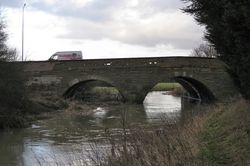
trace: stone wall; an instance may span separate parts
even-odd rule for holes
[[[126,101],[137,102],[141,103],[144,99],[147,93],[151,90],[153,86],[160,82],[175,82],[177,78],[191,78],[203,84],[207,89],[211,91],[215,98],[222,101],[226,100],[231,97],[238,94],[228,73],[226,72],[227,68],[222,62],[216,59],[206,58],[176,57],[168,57],[164,58],[138,58],[116,59],[80,60],[82,61],[53,61],[19,62],[15,62],[15,65],[22,66],[24,73],[28,76],[27,86],[31,96],[37,96],[46,97],[57,96],[62,97],[69,88],[90,80],[98,80],[103,81],[117,88],[121,93]]]

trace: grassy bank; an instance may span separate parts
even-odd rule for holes
[[[114,87],[93,87],[85,94],[84,95],[85,101],[87,98],[87,101],[89,96],[91,98],[88,100],[98,100],[102,101],[111,100],[121,100],[122,97],[121,96],[119,91]],[[170,91],[170,93],[169,94],[177,96],[180,96],[184,91],[183,87],[180,84],[176,83],[158,83],[157,85],[153,87],[151,91]]]
[[[178,83],[159,83],[153,87],[152,90],[153,91],[168,91],[179,90],[183,90],[183,87]],[[102,93],[106,94],[110,94],[112,95],[119,94],[119,91],[114,87],[95,87],[91,89],[91,92],[93,93],[104,94]]]
[[[158,84],[154,86],[152,90],[155,91],[168,91],[176,89],[180,89],[183,87],[178,83],[158,83]],[[94,93],[107,93],[116,94],[120,92],[114,87],[95,87],[90,90]]]
[[[22,101],[22,107],[18,108],[5,107],[1,107],[0,112],[0,129],[19,128],[23,128],[28,127],[31,123],[33,121],[50,117],[51,116],[47,113],[53,112],[59,109],[63,109],[68,107],[67,103],[62,101],[63,100],[55,99],[56,101],[50,100],[52,101],[26,100]]]
[[[201,159],[205,161],[211,165],[250,165],[250,102],[241,100],[237,102],[222,106],[217,109],[210,114],[207,120],[202,133],[200,135],[200,141],[202,145],[200,152]]]
[[[156,165],[160,166],[173,165],[249,165],[250,163],[249,156],[250,158],[250,112],[250,102],[248,101],[240,100],[226,105],[222,104],[216,106],[204,107],[199,108],[197,112],[181,124],[175,125],[163,125],[159,127],[150,129],[146,128],[141,128],[125,130],[117,144],[112,137],[109,138],[111,146],[111,153],[105,154],[103,159],[95,160],[95,164],[114,166],[123,166],[127,165],[134,166],[147,166]]]
[[[95,87],[91,89],[91,93],[105,94],[109,94],[114,95],[119,94],[119,91],[114,87]]]
[[[183,87],[178,83],[159,83],[153,87],[152,90],[153,91],[170,91],[169,95],[170,94],[174,96],[181,96],[184,92],[185,91]]]
[[[0,129],[13,128],[22,128],[28,126],[31,120],[34,119],[35,115],[39,114],[46,109],[41,105],[30,100],[27,94],[28,94],[26,88],[25,83],[27,79],[23,72],[21,72],[22,68],[11,63],[4,62],[0,61],[0,117]]]
[[[213,166],[222,165],[249,165],[250,148],[249,144],[250,132],[250,118],[249,114],[250,108],[250,101],[239,100],[226,104],[219,104],[207,106],[200,106],[185,115],[185,119],[180,123],[170,125],[166,120],[164,124],[135,126],[130,126],[130,123],[127,123],[126,110],[121,110],[120,114],[122,115],[120,121],[123,127],[119,130],[110,130],[105,127],[105,139],[100,142],[93,140],[93,144],[89,144],[92,149],[82,149],[82,151],[76,151],[73,147],[69,154],[77,157],[68,161],[68,165],[91,165],[114,166],[152,166],[193,165],[209,165]],[[67,111],[71,114],[72,111],[79,111],[85,109],[78,106],[80,105],[76,103],[69,106]],[[55,158],[56,162],[61,163],[60,158]],[[89,106],[83,105],[87,111]],[[86,111],[82,116],[89,115]],[[75,114],[78,116],[81,114]]]
[[[117,89],[118,88],[112,87],[101,87],[97,86],[85,90],[80,93],[79,93],[75,96],[74,96],[76,100],[87,102],[100,102],[117,101],[121,101],[122,99],[122,97],[120,93]]]
[[[182,89],[182,86],[178,83],[159,83],[155,85],[152,89],[152,91],[169,91],[177,89]]]

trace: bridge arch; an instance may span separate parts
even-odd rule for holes
[[[122,92],[119,87],[114,84],[114,83],[103,79],[97,78],[90,78],[88,79],[75,79],[69,83],[70,86],[64,91],[63,96],[63,97],[67,99],[68,98],[74,98],[79,94],[83,92],[84,90],[88,90],[88,88],[90,88],[94,86],[110,87],[114,87],[119,93],[119,94],[121,97],[120,101],[124,101],[124,96]]]
[[[145,99],[148,93],[148,92],[152,91],[153,87],[154,87],[159,83],[178,83],[185,89],[186,93],[184,94],[183,95],[184,99],[186,97],[190,99],[190,101],[196,101],[202,103],[211,103],[217,100],[215,96],[209,88],[208,86],[207,86],[198,79],[193,78],[191,77],[177,76],[169,79],[158,80],[158,82],[154,82],[152,85],[154,86],[150,86],[146,87],[144,93],[143,91],[144,99],[145,101]]]
[[[175,81],[182,85],[187,92],[190,97],[199,101],[203,103],[210,103],[215,101],[216,99],[214,95],[210,89],[204,84],[196,79],[190,77],[186,77],[181,76],[173,78]]]

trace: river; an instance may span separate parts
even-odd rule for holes
[[[108,145],[99,140],[105,139],[106,130],[110,130],[114,135],[119,133],[124,123],[121,122],[125,119],[120,116],[126,117],[126,127],[130,127],[144,125],[154,125],[159,123],[163,120],[167,120],[172,123],[174,123],[180,119],[181,113],[181,98],[169,95],[165,92],[150,92],[146,98],[143,105],[137,105],[119,104],[100,106],[93,106],[93,115],[89,116],[77,116],[66,113],[63,111],[54,112],[51,118],[35,121],[30,128],[9,130],[0,132],[0,166],[16,166],[65,165],[85,165],[90,163],[88,156],[93,153],[93,142],[95,142],[95,147],[98,151],[102,151],[109,147]]]

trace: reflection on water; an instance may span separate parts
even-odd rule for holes
[[[112,106],[96,107],[93,111],[93,115],[87,117],[70,115],[64,112],[55,113],[51,119],[36,121],[30,128],[0,132],[0,140],[1,144],[0,153],[0,165],[23,165],[27,166],[44,165],[68,165],[72,164],[79,165],[86,165],[89,161],[81,156],[88,156],[92,150],[90,143],[97,140],[102,140],[105,136],[105,130],[110,129],[113,135],[118,134],[122,132],[122,121],[121,114],[126,115],[126,122],[129,127],[154,123],[158,123],[162,119],[174,122],[180,118],[181,100],[179,97],[174,97],[163,92],[151,92],[146,98],[144,102],[144,106],[138,105],[117,104]],[[102,141],[98,141],[98,150],[102,151],[109,146]]]
[[[171,121],[175,121],[179,119],[181,114],[181,99],[180,97],[176,97],[171,95],[167,95],[166,92],[152,92],[148,94],[144,102],[144,107],[147,117],[148,121],[152,122],[163,121],[167,120],[168,122]]]

